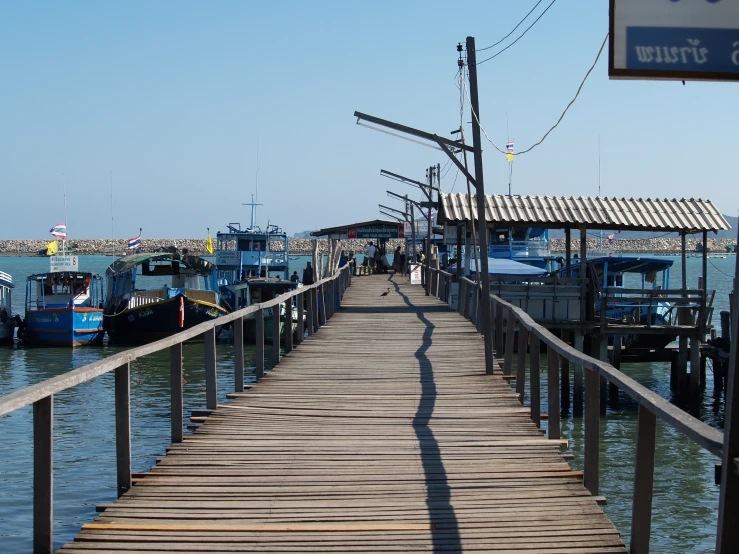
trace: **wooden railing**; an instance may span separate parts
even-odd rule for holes
[[[548,438],[561,439],[560,410],[560,365],[562,358],[585,371],[584,418],[584,486],[594,495],[599,495],[600,443],[599,427],[601,396],[600,392],[601,378],[614,385],[639,404],[630,550],[634,553],[649,552],[655,459],[655,439],[656,417],[670,425],[700,446],[720,458],[728,443],[729,437],[688,414],[604,361],[588,356],[562,341],[536,322],[523,310],[492,294],[489,298],[497,354],[503,356],[502,370],[504,375],[513,375],[514,334],[518,332],[518,350],[516,368],[516,390],[522,403],[525,395],[527,366],[526,359],[529,355],[529,391],[532,420],[539,426],[542,418],[541,405],[540,374],[542,346],[546,348],[547,366]],[[479,303],[484,300],[478,285],[466,278],[459,283],[458,312],[479,327]],[[724,506],[719,512],[719,529],[729,529],[737,523],[731,520],[739,503],[739,498],[722,499]],[[731,552],[728,541],[719,537],[720,552]],[[431,287],[432,293],[443,300],[438,288]],[[727,406],[733,404],[732,399],[727,398]],[[730,468],[734,473],[739,469]]]
[[[205,362],[206,408],[213,411],[217,406],[216,341],[215,328],[232,322],[234,327],[234,392],[244,392],[244,362],[243,317],[255,313],[256,321],[256,379],[264,377],[265,358],[264,341],[264,310],[286,302],[285,341],[285,352],[289,353],[293,348],[292,327],[292,302],[298,302],[297,343],[301,342],[306,331],[311,336],[339,309],[342,295],[351,282],[351,275],[346,264],[334,274],[311,285],[296,289],[266,302],[245,308],[152,343],[127,350],[0,398],[0,416],[4,415],[29,405],[33,405],[33,532],[34,554],[51,554],[53,547],[53,399],[55,394],[83,383],[111,371],[115,371],[115,423],[118,496],[124,493],[132,487],[131,467],[130,363],[138,358],[168,349],[170,353],[171,439],[173,443],[182,442],[183,436],[182,343],[200,337],[204,340]],[[280,317],[272,317],[273,335],[272,362],[276,365],[280,360],[279,335]],[[304,318],[304,298],[308,317]],[[306,318],[307,329],[302,323]]]

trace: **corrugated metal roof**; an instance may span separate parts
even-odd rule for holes
[[[581,226],[600,229],[655,231],[717,231],[731,228],[718,209],[709,200],[695,199],[649,199],[589,197],[539,196],[518,196],[494,195],[486,197],[486,220],[488,228],[498,225],[521,225],[550,228],[577,228]],[[472,218],[467,194],[442,194],[441,194],[438,224],[464,223],[477,218],[477,203],[474,194],[472,200]]]
[[[320,230],[311,232],[311,236],[319,237],[342,232],[346,233],[349,227],[359,227],[377,225],[399,226],[403,224],[395,221],[376,219],[374,220],[354,223],[321,229]]]

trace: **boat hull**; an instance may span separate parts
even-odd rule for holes
[[[106,329],[112,341],[130,343],[146,343],[168,337],[181,331],[189,329],[201,323],[208,322],[227,314],[227,310],[215,305],[190,299],[183,295],[178,295],[170,299],[144,305],[131,309],[126,309],[119,313],[106,317]],[[180,303],[184,303],[184,320],[181,326]]]
[[[15,324],[13,323],[5,322],[0,324],[0,344],[7,344],[12,343],[14,332]]]
[[[24,321],[24,330],[23,337],[24,341],[33,346],[78,346],[101,343],[104,335],[103,320],[103,310],[97,308],[68,307],[64,308],[51,308],[28,311]]]
[[[253,317],[248,319],[244,318],[244,342],[247,343],[252,344],[256,342],[256,321]],[[266,316],[264,320],[264,339],[266,343],[273,343],[273,325],[272,316]],[[281,317],[280,326],[280,342],[285,342],[285,320]],[[297,322],[293,321],[292,326],[293,338],[295,339],[297,335]]]

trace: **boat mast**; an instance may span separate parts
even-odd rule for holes
[[[113,242],[113,257],[115,257],[115,244],[114,225],[114,221],[113,198],[113,190],[112,169],[110,172],[110,197],[111,219],[111,238]]]
[[[67,210],[66,187],[66,179],[64,173],[62,174],[63,180],[63,186],[64,208],[64,215],[65,233],[65,237],[62,241],[62,253],[66,255],[66,246],[67,224]]]
[[[600,135],[598,135],[598,196],[601,197],[601,158],[600,139]],[[600,246],[601,256],[603,251],[602,232],[602,228],[600,231]]]

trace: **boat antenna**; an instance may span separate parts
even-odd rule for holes
[[[601,197],[601,156],[600,139],[600,135],[598,135],[598,196]],[[602,234],[603,232],[601,228],[600,233],[600,248],[601,254],[603,251],[603,239]]]
[[[67,234],[67,209],[66,186],[66,178],[64,173],[62,173],[63,187],[64,209],[65,238]],[[63,253],[66,253],[66,237],[62,242],[62,249]]]
[[[113,245],[113,255],[115,258],[115,243],[114,224],[114,220],[113,197],[113,188],[112,169],[110,172],[110,198],[111,220],[111,237]]]
[[[253,198],[252,202],[258,202],[258,187],[259,165],[259,140],[257,136],[257,159],[256,164],[255,187],[255,196],[256,200]],[[256,221],[256,205],[253,205],[252,208],[252,227],[253,229]]]
[[[512,196],[512,161],[509,161],[509,177],[508,196]],[[507,138],[507,142],[510,143],[509,120],[508,113],[506,109],[506,122]]]

